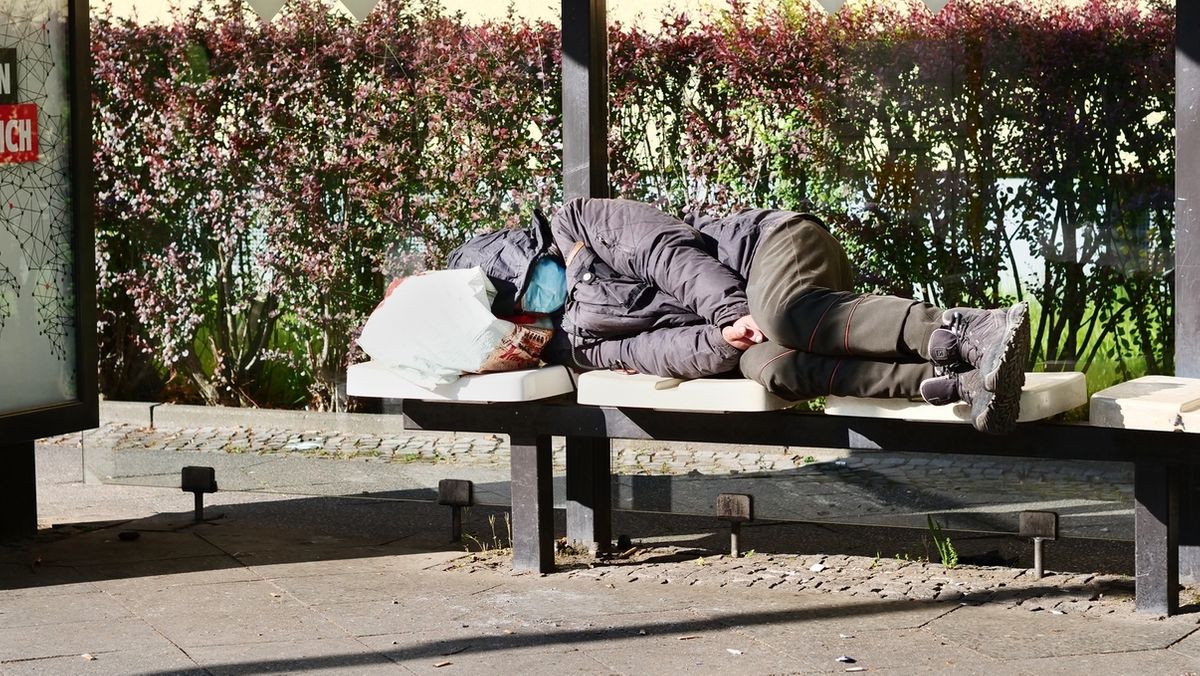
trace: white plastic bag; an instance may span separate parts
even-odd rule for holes
[[[494,317],[490,309],[495,290],[480,267],[469,269],[434,271],[402,279],[369,317],[358,341],[363,350],[375,361],[396,369],[401,376],[422,387],[431,388],[453,382],[462,374],[512,370],[537,366],[541,350],[550,337],[550,330],[517,325]]]

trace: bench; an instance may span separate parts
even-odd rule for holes
[[[510,436],[514,569],[549,573],[554,567],[551,437],[566,437],[567,538],[601,551],[611,543],[611,439],[806,446],[838,449],[985,455],[1070,460],[1116,461],[1134,464],[1136,605],[1141,613],[1172,614],[1178,611],[1179,505],[1189,487],[1180,482],[1181,468],[1200,465],[1197,437],[1176,430],[1200,430],[1200,380],[1155,377],[1128,382],[1092,396],[1092,422],[1058,423],[1041,420],[1086,403],[1083,374],[1029,374],[1022,401],[1022,422],[1011,435],[997,437],[975,432],[960,406],[934,407],[905,401],[828,398],[825,413],[798,412],[751,381],[731,379],[683,380],[601,372],[580,374],[573,389],[565,368],[554,366],[531,371],[463,377],[456,385],[460,398],[421,389],[400,378],[386,379],[386,369],[361,363],[348,370],[349,394],[400,399],[406,428],[418,430],[503,434]],[[1165,406],[1175,413],[1149,413]],[[518,392],[534,392],[538,396],[520,397]]]

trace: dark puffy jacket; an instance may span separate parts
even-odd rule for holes
[[[453,251],[448,258],[448,268],[453,269],[481,267],[498,292],[492,302],[492,313],[502,317],[517,314],[517,305],[526,289],[534,264],[543,257],[557,254],[550,231],[549,222],[540,210],[534,209],[530,225],[526,230],[508,229],[477,236]]]
[[[626,200],[578,199],[568,202],[553,218],[550,232],[567,262],[568,299],[561,325],[571,342],[571,361],[584,368],[625,368],[656,375],[691,378],[722,373],[735,369],[741,352],[724,341],[720,328],[749,313],[742,277],[717,259],[710,243],[698,230],[650,206]]]
[[[749,313],[744,287],[763,227],[813,217],[777,210],[750,210],[722,219],[700,218],[691,225],[645,204],[625,200],[577,199],[565,204],[548,226],[555,246],[567,262],[568,297],[557,336],[544,354],[546,360],[586,369],[626,369],[662,376],[692,378],[722,374],[736,369],[741,352],[724,341],[720,329]],[[476,237],[451,255],[451,267],[482,265],[489,276],[502,267],[519,272],[507,286],[523,290],[526,272],[539,254],[529,249],[534,237],[519,230]],[[490,258],[504,259],[503,265],[486,265]],[[512,251],[499,252],[504,243],[517,245]]]

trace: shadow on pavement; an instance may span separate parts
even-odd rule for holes
[[[450,509],[426,502],[373,499],[369,496],[269,499],[253,502],[209,506],[205,523],[193,523],[191,512],[163,513],[134,521],[65,524],[41,531],[36,538],[0,544],[0,588],[8,589],[241,567],[376,557],[402,553],[460,552],[467,546],[450,542]],[[837,524],[757,521],[742,527],[741,548],[767,554],[836,554],[937,560],[926,530]],[[635,543],[655,547],[678,547],[706,556],[729,551],[729,533],[716,518],[621,510],[613,511],[613,534],[630,536]],[[1133,560],[1131,543],[1102,540],[1066,539],[1047,545],[1048,569],[1131,574]],[[948,531],[964,563],[1029,566],[1030,545],[1013,537]],[[476,506],[464,514],[464,532],[472,536],[465,541],[505,545],[511,539],[505,525],[506,508]],[[565,514],[555,510],[556,534],[565,533]]]

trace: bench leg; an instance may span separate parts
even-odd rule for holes
[[[1180,474],[1181,478],[1179,499],[1180,511],[1179,535],[1180,541],[1180,573],[1182,581],[1189,584],[1200,584],[1200,467],[1192,466],[1185,468]]]
[[[552,457],[551,436],[510,436],[510,466],[511,470],[513,565],[516,571],[552,572],[554,568]]]
[[[587,547],[594,554],[607,552],[611,546],[611,441],[606,438],[566,437],[566,513],[568,541]]]
[[[36,502],[35,443],[30,441],[21,443],[0,445],[0,462],[4,462],[4,470],[0,474],[0,539],[6,539],[26,537],[36,534],[37,527]]]
[[[1138,612],[1163,615],[1175,614],[1178,608],[1179,560],[1178,468],[1161,463],[1135,462],[1135,517],[1136,607]]]

